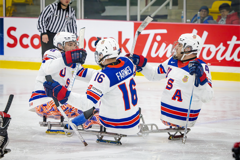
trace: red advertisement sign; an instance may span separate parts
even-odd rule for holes
[[[213,66],[225,66],[240,67],[240,26],[232,25],[234,26],[226,25],[219,25],[197,24],[190,24],[156,23],[153,22],[149,24],[139,36],[136,45],[134,52],[136,54],[141,54],[148,59],[149,62],[162,63],[171,56],[171,50],[173,42],[178,40],[180,35],[186,33],[196,33],[202,38],[203,42],[203,47],[200,53],[199,58],[203,60],[207,63]],[[142,22],[134,22],[134,34],[141,23]]]

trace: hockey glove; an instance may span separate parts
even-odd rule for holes
[[[8,144],[8,135],[7,130],[11,119],[10,115],[4,112],[0,112],[0,158],[4,156],[4,154],[10,151],[10,149],[6,149],[6,147]]]
[[[205,72],[204,71],[204,70],[201,64],[198,60],[192,60],[194,61],[190,61],[188,66],[189,68],[189,72],[191,75],[196,74],[195,86],[197,87],[200,85],[198,84],[203,85],[208,82],[208,80]]]
[[[134,56],[130,57],[130,54],[125,55],[130,58],[132,61],[137,67],[137,72],[141,72],[142,71],[142,67],[144,67],[145,66],[147,62],[147,58],[143,57],[142,55],[138,55],[134,54],[132,55]]]
[[[51,82],[45,81],[43,84],[43,85],[45,89],[45,91],[48,97],[56,98],[61,104],[63,104],[67,102],[68,100],[69,94],[70,96],[70,91],[68,91],[65,87],[61,85],[57,82],[53,80],[55,82]]]
[[[83,49],[74,49],[76,50],[67,51],[64,53],[62,55],[65,65],[70,67],[73,63],[77,63],[84,64],[85,62],[85,61],[87,54],[85,50]]]

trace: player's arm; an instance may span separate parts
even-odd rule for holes
[[[53,49],[46,51],[43,57],[42,63],[41,67],[46,75],[50,75],[54,73],[58,72],[66,67],[62,58],[61,52],[60,52],[56,49]]]
[[[78,71],[77,74],[76,79],[81,80],[85,82],[89,83],[91,79],[93,76],[93,75],[97,75],[95,74],[99,72],[99,71],[94,69],[88,68],[86,68],[82,66]]]
[[[146,64],[146,65],[141,72],[148,80],[153,81],[159,81],[165,78],[166,78],[167,66],[167,62],[163,62],[165,63],[160,64],[157,66],[153,66],[149,64]]]
[[[157,66],[153,66],[147,63],[147,58],[146,58],[141,55],[137,55],[133,54],[133,56],[129,58],[133,60],[132,61],[137,67],[137,71],[142,73],[148,80],[153,81],[158,81],[166,77],[167,66],[168,60],[162,64],[161,64]]]
[[[104,80],[106,76],[103,74],[96,74],[96,76],[93,76],[89,84],[86,94],[83,95],[71,92],[71,94],[67,89],[67,88],[61,85],[57,82],[56,81],[52,82],[44,82],[44,86],[47,96],[54,98],[56,98],[61,104],[68,103],[71,105],[72,105],[83,111],[85,111],[91,108],[96,104],[97,104],[99,100],[100,100],[104,93],[104,91],[109,85],[109,81],[108,77],[103,83],[103,78]]]
[[[50,75],[57,72],[62,69],[66,67],[66,66],[71,67],[73,64],[78,63],[83,64],[85,61],[87,54],[85,50],[81,49],[77,49],[69,51],[62,53],[55,49],[54,49],[47,51],[44,55],[42,63],[43,64],[42,67],[46,75]]]
[[[199,60],[189,61],[189,72],[191,75],[195,74],[195,86],[200,88],[201,90],[201,101],[205,103],[211,101],[212,98],[214,93],[212,88],[211,73],[207,64],[203,63],[202,64]]]

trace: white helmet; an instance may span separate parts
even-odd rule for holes
[[[201,37],[195,34],[189,33],[185,33],[187,34],[183,34],[179,37],[178,42],[182,44],[183,46],[182,50],[182,54],[187,53],[197,53],[197,56],[200,52],[202,47],[202,41]],[[191,47],[191,50],[186,52],[186,50],[184,53],[184,49],[188,47]]]
[[[102,68],[101,62],[104,62],[106,58],[107,59],[114,58],[118,57],[120,53],[120,49],[118,43],[114,40],[116,39],[110,38],[106,38],[108,39],[102,39],[97,42],[95,54],[95,59],[96,63],[100,65]]]
[[[77,38],[75,34],[67,32],[61,32],[57,33],[54,37],[53,42],[54,46],[58,48],[58,49],[60,49],[59,47],[63,46],[61,47],[64,48],[66,42],[70,42],[72,41],[77,43]]]

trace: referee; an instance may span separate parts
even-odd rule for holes
[[[46,50],[48,50],[54,48],[53,41],[55,34],[61,31],[69,32],[73,33],[77,35],[77,29],[75,11],[72,7],[69,6],[71,0],[57,0],[56,2],[49,5],[45,7],[43,11],[41,13],[38,19],[38,25],[37,27],[40,33],[42,50],[42,58]]]

